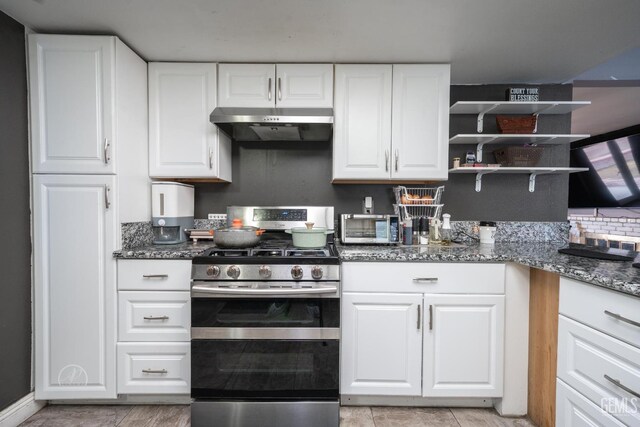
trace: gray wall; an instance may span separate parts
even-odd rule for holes
[[[27,93],[24,27],[4,14],[0,12],[0,105],[0,200],[0,234],[3,242],[0,262],[0,411],[30,392],[31,362],[31,286],[30,261],[31,257],[30,232],[28,146],[27,121]]]
[[[224,213],[227,205],[267,204],[284,205],[334,205],[337,213],[360,212],[362,197],[373,196],[377,212],[393,212],[392,185],[355,185],[331,184],[332,153],[330,143],[233,143],[233,175],[231,184],[197,184],[196,189],[196,218],[206,218],[207,213]],[[485,176],[481,193],[474,192],[474,176],[451,175],[446,183],[444,197],[445,211],[451,213],[454,220],[511,220],[534,221],[566,221],[568,178],[560,176],[545,176],[537,178],[536,193],[528,193],[528,175],[503,175]],[[507,85],[451,86],[451,103],[461,100],[504,100]],[[570,129],[570,115],[540,117],[539,133],[568,133]],[[541,100],[571,100],[572,89],[570,85],[546,85],[541,87]],[[568,165],[568,147],[547,147],[541,165],[557,166]],[[475,133],[475,116],[451,116],[450,135],[461,133]],[[463,156],[472,146],[450,146],[450,158]],[[485,133],[496,132],[496,125],[492,115],[485,122]]]

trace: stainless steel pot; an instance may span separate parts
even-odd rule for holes
[[[260,236],[266,231],[256,227],[246,226],[233,226],[233,227],[214,230],[214,241],[215,245],[221,248],[247,248],[256,246],[260,240]]]

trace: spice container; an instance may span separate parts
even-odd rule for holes
[[[437,218],[432,218],[431,221],[429,228],[429,240],[430,242],[435,244],[440,243],[441,239],[440,234],[441,221]]]
[[[419,226],[420,230],[419,243],[421,245],[427,245],[429,242],[429,221],[427,217],[420,217]]]
[[[455,169],[460,167],[460,159],[459,157],[455,157],[454,159],[453,157],[453,168]]]
[[[411,245],[412,243],[413,235],[413,231],[412,222],[411,218],[405,218],[402,223],[402,241],[404,245]]]
[[[419,228],[419,224],[420,218],[418,217],[414,217],[412,221],[412,244],[414,245],[418,245],[419,243],[419,237],[420,233]]]

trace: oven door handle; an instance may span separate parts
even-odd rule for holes
[[[335,286],[331,286],[310,288],[251,288],[211,287],[203,285],[192,285],[192,291],[222,295],[274,295],[325,294],[336,294],[339,289]]]

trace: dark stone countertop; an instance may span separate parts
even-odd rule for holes
[[[449,247],[439,246],[385,246],[337,245],[341,261],[346,262],[513,262],[527,266],[557,273],[563,276],[640,297],[640,270],[631,266],[631,262],[623,262],[603,261],[560,254],[556,251],[567,244],[555,243],[533,242],[529,243],[497,243],[493,246],[474,244]],[[207,241],[194,244],[190,242],[177,245],[151,245],[130,249],[115,251],[113,255],[118,259],[189,259],[199,255],[214,245]]]

